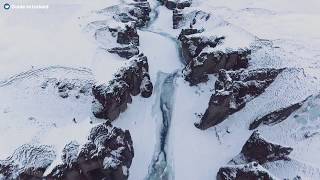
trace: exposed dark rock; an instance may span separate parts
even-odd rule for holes
[[[81,147],[75,142],[68,143],[63,151],[63,157],[62,155],[63,164],[56,166],[46,178],[46,179],[83,180],[122,180],[126,180],[129,175],[128,171],[131,165],[134,154],[131,136],[128,130],[124,131],[119,128],[113,127],[109,121],[108,121],[93,128],[92,129],[88,138],[88,142]]]
[[[187,7],[190,7],[192,3],[192,0],[158,0],[159,2],[167,8],[171,10],[173,10],[177,8],[179,9],[183,9]]]
[[[173,29],[177,29],[181,27],[182,26],[181,23],[183,20],[184,19],[183,14],[180,10],[176,9],[173,11],[172,22],[173,20]]]
[[[256,162],[252,162],[247,164],[241,165],[234,165],[222,167],[219,170],[217,174],[217,180],[274,180],[278,179],[276,178],[272,175],[265,169]]]
[[[43,89],[52,88],[57,89],[57,92],[59,96],[63,98],[67,98],[71,96],[72,95],[76,97],[80,98],[80,94],[87,96],[87,95],[91,95],[91,90],[93,83],[91,80],[68,79],[63,79],[51,78],[43,82],[40,87]]]
[[[208,107],[204,115],[201,119],[200,123],[195,123],[196,127],[203,130],[209,128],[218,124],[225,120],[228,116],[238,111],[244,107],[246,103],[255,97],[263,93],[268,86],[273,82],[279,73],[283,71],[283,69],[259,69],[255,70],[249,70],[230,71],[220,70],[219,73],[218,79],[215,84],[215,93],[211,96]]]
[[[253,133],[244,145],[239,155],[234,158],[234,159],[229,162],[232,164],[241,164],[254,161],[260,163],[258,164],[263,164],[267,162],[270,162],[280,160],[289,160],[291,159],[287,156],[292,152],[293,148],[289,147],[284,147],[280,145],[269,142],[262,137],[258,131],[254,131]]]
[[[104,46],[104,49],[109,49],[119,47],[118,43],[119,44],[129,46],[138,46],[139,44],[139,36],[137,32],[137,29],[134,23],[129,22],[122,25],[116,26],[109,26],[106,24],[104,24],[108,22],[100,21],[96,22],[92,22],[87,26],[93,26],[93,28],[98,28],[92,33],[94,34],[94,38]]]
[[[137,33],[136,27],[131,25],[126,25],[124,29],[119,30],[117,36],[117,43],[121,44],[130,45],[139,46],[139,35]]]
[[[182,54],[184,58],[188,65],[184,68],[185,79],[190,82],[190,85],[195,85],[202,82],[206,82],[208,79],[208,74],[218,73],[220,69],[232,70],[236,70],[248,67],[248,62],[250,58],[251,51],[247,49],[241,49],[234,51],[225,51],[215,50],[213,49],[224,41],[225,37],[206,37],[201,35],[202,30],[192,29],[183,29],[179,35],[179,39],[181,43]],[[213,48],[209,51],[204,50],[206,48]]]
[[[149,15],[151,11],[151,9],[150,5],[147,1],[139,0],[141,1],[136,1],[132,3],[126,4],[121,4],[108,7],[98,11],[98,13],[103,14],[110,16],[115,20],[119,22],[125,23],[132,22],[134,23],[136,27],[142,27],[146,25],[150,19]]]
[[[150,79],[150,78],[149,74],[144,74],[144,76],[140,87],[141,91],[141,96],[145,98],[147,98],[151,96],[153,91],[153,85]]]
[[[177,4],[177,8],[179,9],[183,9],[187,7],[190,7],[192,3],[192,0],[180,0]]]
[[[126,46],[124,47],[117,47],[109,49],[108,48],[108,52],[112,53],[116,53],[117,54],[121,57],[128,59],[132,58],[134,56],[139,54],[139,49],[135,46]]]
[[[179,36],[178,40],[180,40],[182,49],[182,53],[187,63],[189,63],[202,52],[203,49],[208,46],[213,48],[223,41],[224,37],[209,37],[211,38],[204,37],[200,35],[193,35],[191,34],[195,34],[200,31],[195,29],[194,29],[191,29],[187,30],[182,30]]]
[[[1,176],[5,179],[38,179],[40,180],[45,171],[48,166],[52,163],[56,156],[53,147],[44,145],[38,145],[24,144],[15,150],[13,154],[5,160],[0,160],[0,178]]]
[[[134,8],[130,10],[129,9],[129,14],[134,17],[135,17],[135,22],[137,27],[141,27],[145,26],[150,19],[149,15],[151,11],[151,9],[150,4],[146,1],[139,1],[141,2],[131,4],[129,4],[134,6]]]
[[[113,6],[108,7],[97,12],[97,13],[106,15],[107,16],[106,20],[92,22],[88,24],[88,30],[93,29],[94,36],[96,40],[103,44],[105,49],[112,53],[116,53],[120,56],[126,58],[130,58],[134,55],[138,55],[138,48],[135,46],[139,46],[139,36],[136,29],[145,26],[150,19],[149,15],[151,11],[150,4],[146,1],[140,0],[133,3],[125,4],[121,4]],[[120,47],[114,44],[111,40],[115,38],[116,42],[122,45],[130,45],[127,47]],[[113,43],[109,43],[110,40]]]
[[[92,91],[96,101],[93,102],[93,111],[94,115],[98,118],[102,118],[112,120],[116,119],[119,115],[121,111],[122,112],[127,108],[127,104],[132,102],[131,95],[135,96],[140,93],[144,97],[149,97],[152,93],[153,88],[148,72],[148,66],[147,57],[142,54],[138,55],[139,56],[134,56],[131,60],[131,64],[121,69],[118,74],[116,74],[114,79],[107,84],[98,85],[93,87]]]
[[[307,99],[305,100],[294,104],[284,108],[279,109],[268,114],[260,118],[256,119],[250,124],[249,129],[250,130],[256,129],[258,126],[262,124],[267,125],[277,124],[288,118],[291,114],[301,107]]]
[[[182,29],[180,34],[178,38],[180,40],[184,38],[187,38],[183,36],[186,36],[194,34],[203,32],[203,30],[201,30],[190,28],[186,28],[188,29]]]
[[[240,51],[225,52],[219,51],[207,53],[207,52],[204,53],[202,52],[196,57],[192,59],[188,65],[186,66],[184,70],[185,74],[185,80],[189,81],[191,85],[195,85],[202,82],[206,82],[208,79],[208,75],[218,73],[220,69],[233,70],[237,70],[242,68],[246,68],[248,65],[250,50],[238,50]]]

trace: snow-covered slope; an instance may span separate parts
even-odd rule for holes
[[[0,28],[0,179],[29,179],[34,178],[57,179],[87,179],[138,180],[143,179],[152,180],[237,179],[241,180],[262,179],[320,179],[319,144],[319,131],[320,53],[320,3],[316,0],[301,1],[297,0],[267,0],[263,1],[245,0],[110,0],[103,2],[86,2],[82,1],[62,2],[47,0],[50,8],[46,10],[19,10],[1,11]]]

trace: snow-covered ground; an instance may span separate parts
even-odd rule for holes
[[[240,152],[243,145],[252,132],[248,130],[249,124],[255,119],[280,108],[299,102],[310,96],[320,92],[320,2],[316,0],[301,1],[297,0],[267,0],[263,1],[247,0],[193,0],[192,7],[184,11],[201,10],[210,13],[213,20],[207,27],[212,36],[229,35],[226,42],[220,48],[255,47],[251,58],[249,69],[264,68],[286,68],[266,90],[263,94],[248,102],[242,110],[230,116],[222,123],[205,131],[195,128],[194,123],[200,121],[200,114],[204,113],[214,89],[215,76],[210,74],[209,81],[192,87],[185,81],[180,72],[184,65],[177,39],[180,29],[172,30],[172,11],[158,4],[156,0],[148,0],[152,6],[151,20],[147,27],[139,29],[140,43],[139,50],[148,57],[150,77],[154,85],[153,95],[149,98],[134,97],[128,108],[112,125],[129,130],[133,139],[134,156],[129,179],[136,180],[154,177],[153,163],[159,163],[159,153],[167,154],[164,167],[169,178],[179,180],[214,179],[220,167],[225,165]],[[125,60],[113,54],[107,53],[102,47],[106,45],[93,39],[86,24],[105,18],[92,12],[116,4],[130,1],[113,0],[102,2],[87,2],[81,1],[67,2],[45,1],[51,7],[47,10],[24,10],[0,11],[0,124],[0,159],[6,158],[19,146],[26,143],[53,145],[57,152],[61,152],[63,146],[73,140],[84,142],[92,126],[91,95],[84,95],[79,98],[73,93],[67,98],[60,97],[55,86],[41,87],[47,79],[72,80],[79,82],[108,82],[116,71],[125,64]],[[320,177],[320,160],[316,153],[320,150],[319,139],[320,132],[318,106],[319,97],[315,96],[307,101],[305,105],[283,122],[272,126],[262,126],[258,128],[262,135],[273,142],[292,147],[293,151],[289,156],[294,160],[289,163],[281,162],[264,165],[278,178],[293,178],[297,173],[304,179],[316,179]],[[172,92],[168,92],[166,79],[170,76],[174,76],[170,85]],[[54,164],[59,163],[59,156]],[[170,115],[167,120],[166,113]]]

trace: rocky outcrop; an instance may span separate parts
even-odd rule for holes
[[[134,8],[130,9],[128,12],[130,15],[134,17],[135,18],[132,18],[135,23],[137,27],[141,27],[146,26],[149,20],[150,20],[150,16],[149,15],[151,11],[151,8],[149,2],[145,1],[141,1],[136,3],[128,4],[134,6]]]
[[[56,158],[56,153],[52,146],[42,145],[26,144],[16,149],[12,155],[6,159],[0,161],[0,179],[12,179],[35,180],[39,180],[43,179],[52,180],[60,179],[67,180],[90,180],[94,179],[119,180],[124,180],[128,179],[130,167],[134,156],[133,143],[129,131],[114,127],[108,122],[98,125],[91,129],[88,140],[85,144],[81,145],[75,141],[73,141],[66,145],[63,150],[61,159],[63,164],[56,165],[47,175],[43,175]]]
[[[44,173],[47,167],[52,163],[56,156],[53,147],[44,145],[38,145],[24,144],[15,150],[13,154],[5,160],[0,160],[0,179],[40,179]]]
[[[189,28],[191,29],[183,29],[180,34],[178,38],[178,39],[181,43],[182,53],[187,63],[190,63],[193,59],[200,55],[200,54],[204,48],[208,47],[212,47],[213,48],[223,41],[224,37],[217,37],[213,36],[208,38],[197,34],[201,32],[200,30]]]
[[[132,141],[130,133],[119,128],[113,127],[109,121],[108,121],[93,128],[92,129],[88,138],[88,142],[82,146],[75,142],[72,142],[66,145],[64,149],[62,158],[63,164],[57,165],[45,179],[55,179],[76,180],[80,179],[87,180],[95,179],[118,180],[124,180],[128,179],[129,173],[129,169],[131,165],[134,154]]]
[[[177,8],[178,9],[183,9],[187,7],[190,7],[192,3],[192,0],[158,0],[159,2],[167,8],[171,10],[173,10]]]
[[[145,0],[137,0],[131,3],[122,3],[118,5],[111,6],[101,10],[97,11],[98,14],[102,14],[106,16],[106,20],[95,21],[88,24],[87,27],[88,31],[93,31],[94,38],[101,44],[102,48],[108,51],[108,52],[117,54],[123,58],[129,59],[135,55],[139,55],[139,36],[136,29],[146,26],[150,19],[150,15],[151,9],[150,4]]]
[[[251,51],[247,49],[240,49],[236,51],[226,51],[214,50],[217,45],[222,44],[225,37],[206,37],[199,34],[199,30],[189,29],[189,31],[183,30],[179,37],[181,44],[183,57],[185,58],[187,65],[184,69],[185,80],[189,81],[191,85],[195,85],[202,82],[206,82],[208,79],[208,74],[213,74],[218,73],[220,69],[231,70],[236,70],[247,67],[250,56]],[[183,34],[187,34],[194,32],[198,34],[185,35]]]
[[[272,175],[264,168],[256,162],[252,162],[247,164],[241,165],[233,165],[222,167],[219,170],[217,174],[217,180],[274,180],[278,179],[276,178]]]
[[[281,108],[266,115],[260,118],[255,119],[250,125],[249,128],[249,130],[251,130],[255,129],[262,124],[267,125],[277,124],[288,118],[288,117],[302,106],[307,99],[306,100],[296,103],[284,108]]]
[[[117,43],[126,45],[130,45],[139,46],[139,35],[137,33],[136,27],[132,25],[131,26],[127,25],[126,24],[125,29],[120,29],[117,33]]]
[[[153,86],[148,73],[148,64],[147,57],[142,54],[131,58],[131,63],[127,67],[123,67],[114,77],[108,84],[104,84],[93,87],[92,91],[95,98],[92,109],[94,115],[98,118],[113,120],[117,118],[121,112],[122,112],[127,108],[127,104],[132,102],[131,94],[133,97],[141,93],[141,96],[146,98],[151,96],[153,90]]]
[[[97,13],[107,15],[105,16],[110,16],[110,17],[118,22],[125,23],[132,22],[134,23],[136,27],[142,27],[146,25],[150,19],[149,15],[151,11],[150,3],[144,0],[139,0],[141,1],[136,1],[132,3],[122,4],[111,6],[98,11]]]
[[[218,75],[218,79],[215,84],[215,93],[211,96],[208,107],[205,113],[201,119],[200,123],[195,123],[196,127],[203,130],[216,125],[220,123],[226,119],[230,115],[236,112],[245,107],[246,103],[255,97],[263,93],[268,86],[273,82],[279,73],[283,71],[283,69],[259,69],[255,70],[246,70],[232,71],[220,70]]]
[[[254,131],[253,133],[244,145],[241,150],[240,154],[230,161],[231,164],[241,164],[255,161],[259,163],[259,164],[263,164],[267,162],[271,162],[279,160],[289,160],[291,159],[287,156],[292,152],[293,148],[289,147],[284,147],[280,145],[269,142],[262,137],[258,131]]]
[[[108,52],[117,54],[121,57],[128,59],[132,58],[134,56],[139,54],[139,49],[135,46],[126,46],[124,47],[117,47],[109,49],[108,48]]]
[[[173,12],[173,28],[175,29],[184,28],[182,29],[191,28],[195,28],[194,26],[197,24],[202,24],[206,23],[209,19],[210,18],[210,14],[206,12],[200,10],[196,10],[186,13],[180,9],[175,9]]]

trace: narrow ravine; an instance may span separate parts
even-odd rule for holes
[[[154,156],[149,168],[148,176],[145,178],[148,180],[160,180],[173,179],[174,174],[172,169],[173,165],[169,152],[169,148],[168,144],[172,114],[172,109],[174,101],[175,91],[175,80],[177,76],[177,72],[168,74],[166,73],[159,72],[157,80],[159,84],[158,90],[160,91],[158,103],[155,104],[155,108],[159,108],[161,114],[160,121],[158,122],[159,126],[158,129],[159,129],[158,134],[159,133],[155,150]]]
[[[145,179],[148,180],[169,180],[174,179],[174,165],[172,157],[173,157],[169,141],[172,117],[175,95],[176,79],[185,63],[181,53],[180,47],[178,44],[177,38],[166,32],[155,30],[152,27],[160,17],[159,16],[161,15],[159,11],[160,4],[157,4],[152,11],[153,15],[147,27],[140,29],[142,38],[156,39],[166,41],[174,45],[160,47],[158,46],[148,45],[148,47],[142,48],[144,53],[148,56],[149,60],[151,76],[158,77],[154,80],[156,85],[155,94],[157,95],[155,103],[153,106],[153,111],[156,112],[154,120],[155,120],[157,125],[156,138],[157,136],[153,157],[149,165],[148,173]],[[157,61],[154,67],[152,61]],[[167,21],[171,23],[171,19]],[[153,57],[155,53],[157,57]],[[149,57],[148,51],[150,53]]]

